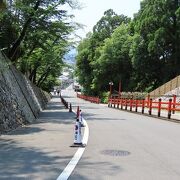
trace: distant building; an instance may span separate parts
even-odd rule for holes
[[[75,92],[81,92],[81,86],[77,83],[76,82],[73,84],[73,88]]]

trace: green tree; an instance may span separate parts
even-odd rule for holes
[[[3,12],[1,16],[0,23],[2,25],[0,29],[0,34],[1,48],[15,65],[25,74],[29,76],[30,80],[40,86],[47,80],[50,75],[54,77],[59,75],[63,65],[62,60],[64,55],[68,50],[69,41],[68,37],[73,30],[79,26],[71,21],[72,15],[69,15],[67,11],[63,10],[62,7],[65,4],[69,4],[73,9],[77,4],[70,0],[56,0],[52,1],[46,0],[12,0],[7,2],[7,8]]]
[[[91,61],[90,53],[91,55],[90,49],[91,51],[90,47],[91,43],[90,42],[91,35],[89,34],[86,38],[81,41],[77,49],[78,51],[78,53],[76,57],[76,75],[80,84],[83,85],[85,93],[90,94],[91,94],[91,89],[90,87],[92,76],[91,77],[92,70],[90,63]]]
[[[131,37],[129,34],[129,30],[128,25],[127,25],[123,23],[115,30],[111,37],[105,40],[105,43],[100,50],[101,55],[95,64],[96,67],[94,71],[95,74],[94,79],[95,88],[97,88],[97,91],[101,91],[101,92],[109,87],[109,82],[113,80],[115,89],[118,89],[119,82],[120,80],[123,84],[123,89],[127,91],[130,87],[130,78],[132,69],[131,66],[131,60],[129,54],[129,50],[131,46]]]
[[[96,63],[97,59],[99,58],[101,54],[100,50],[102,45],[104,45],[105,39],[110,37],[114,31],[119,25],[123,23],[127,24],[130,20],[130,19],[123,15],[118,15],[114,13],[112,9],[108,9],[110,10],[105,11],[103,16],[97,23],[93,28],[93,32],[92,34],[88,34],[86,39],[78,46],[77,65],[77,74],[79,78],[79,80],[81,84],[84,88],[85,92],[89,94],[98,95],[99,93],[98,88],[96,87],[100,86],[94,83],[99,83],[93,79],[96,77],[94,77],[97,73],[94,72],[98,71]]]
[[[110,37],[116,28],[123,23],[128,24],[130,22],[130,18],[129,18],[126,16],[122,15],[118,15],[111,9],[108,10],[104,12],[104,16],[99,20],[93,28],[93,35],[96,40],[97,44],[99,43],[101,44],[105,39]]]
[[[179,46],[180,38],[180,26],[179,11],[180,4],[178,0],[172,0],[168,1],[160,0],[145,0],[141,2],[141,8],[133,21],[135,33],[134,41],[132,49],[133,54],[132,56],[134,71],[134,81],[138,84],[136,88],[138,90],[153,89],[174,77],[180,73],[180,60],[179,62],[180,54],[180,44]]]

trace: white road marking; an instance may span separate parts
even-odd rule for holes
[[[59,176],[57,179],[58,180],[67,180],[76,166],[83,154],[85,149],[85,147],[82,147],[78,148],[78,149],[73,157],[66,167],[63,171]],[[83,120],[85,127],[84,133],[82,141],[82,143],[87,145],[88,141],[89,133],[89,128],[87,123],[83,118]]]

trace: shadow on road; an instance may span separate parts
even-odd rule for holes
[[[110,163],[106,161],[96,161],[90,162],[89,159],[84,157],[79,168],[82,170],[79,175],[77,170],[68,180],[89,180],[94,179],[94,175],[93,178],[91,176],[87,177],[86,175],[81,175],[84,173],[81,173],[82,172],[87,170],[88,168],[88,174],[92,174],[93,176],[94,172],[98,178],[96,179],[101,180],[108,179],[114,175],[115,175],[121,171],[123,171],[123,169],[121,167],[114,164],[113,161]],[[102,176],[104,173],[104,177]]]
[[[66,164],[73,157],[65,154],[68,154],[64,152],[64,147],[63,143],[65,135],[69,135],[68,131],[70,126],[62,126],[62,124],[72,124],[75,119],[74,114],[69,112],[69,110],[64,108],[60,101],[59,97],[54,97],[50,103],[48,103],[47,108],[41,112],[40,111],[39,117],[33,124],[22,127],[8,133],[0,136],[0,180],[16,180],[33,179],[52,180],[56,179],[59,174],[62,170],[60,166],[62,167],[62,164]],[[63,146],[63,148],[60,147]]]
[[[57,174],[61,171],[58,167],[57,169],[59,162],[58,164],[57,160],[60,159],[64,161],[67,159],[72,158],[68,156],[53,156],[49,153],[46,153],[34,148],[26,148],[22,146],[22,145],[15,141],[10,139],[4,139],[0,138],[0,179],[3,180],[16,180],[33,179],[37,179],[37,173],[42,170],[42,171],[47,173],[48,174],[53,174],[53,173]],[[51,179],[50,177],[46,177],[47,180]],[[45,180],[44,177],[43,180]]]

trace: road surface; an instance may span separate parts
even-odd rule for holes
[[[88,124],[89,130],[89,134],[88,143],[84,150],[83,155],[68,180],[180,180],[180,124],[140,115],[107,107],[106,105],[95,104],[76,98],[74,93],[70,87],[69,89],[62,91],[62,95],[72,106],[75,111],[78,105],[82,111],[83,116]],[[73,144],[73,131],[75,119],[75,115],[71,113],[60,104],[60,99],[56,95],[49,104],[47,109],[42,112],[36,123],[16,130],[5,135],[0,135],[0,180],[56,180],[63,171],[67,165],[72,159],[78,148],[73,148],[69,146]]]
[[[90,131],[89,141],[84,154],[70,178],[70,180],[121,180],[180,180],[180,124],[162,120],[155,118],[144,116],[115,109],[109,108],[106,106],[95,104],[79,99],[74,98],[70,90],[63,93],[67,101],[72,103],[75,106],[79,106],[82,110],[84,117],[87,121]]]

